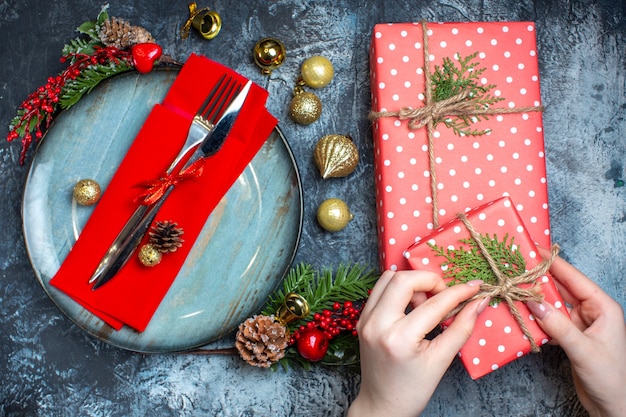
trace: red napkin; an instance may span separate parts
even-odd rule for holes
[[[184,231],[184,244],[175,252],[164,255],[160,264],[152,268],[144,267],[134,255],[112,280],[95,290],[87,283],[104,254],[138,204],[136,199],[144,190],[140,185],[146,181],[160,178],[179,151],[185,139],[193,116],[220,77],[225,73],[232,75],[243,85],[248,80],[231,70],[202,56],[190,55],[162,103],[155,105],[101,198],[74,246],[50,283],[70,296],[76,301],[118,331],[125,324],[141,332],[145,329],[176,276],[211,212],[255,155],[277,124],[277,120],[265,109],[268,92],[253,83],[241,112],[221,150],[206,160],[202,175],[179,183],[161,208],[155,221],[174,220]]]

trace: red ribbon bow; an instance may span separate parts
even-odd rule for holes
[[[174,186],[185,180],[193,178],[199,178],[202,174],[205,160],[201,158],[182,170],[177,174],[169,174],[156,180],[152,180],[146,181],[139,185],[147,189],[135,199],[142,205],[148,206],[153,204],[163,197],[166,191],[170,186]]]

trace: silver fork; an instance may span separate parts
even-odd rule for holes
[[[181,161],[192,152],[204,140],[214,127],[224,110],[241,89],[233,78],[224,74],[212,89],[194,117],[190,126],[187,137],[179,152],[166,171],[166,175],[172,174]],[[152,205],[140,205],[131,216],[112,243],[88,282],[90,284],[95,283],[93,289],[98,288],[101,279],[108,270],[127,239],[133,234],[140,233],[137,229],[150,210],[156,214],[162,203],[167,197],[173,188],[171,186],[160,199]],[[152,222],[142,222],[148,226]]]
[[[232,98],[239,92],[240,88],[232,77],[224,74],[218,81],[205,100],[194,117],[188,133],[187,138],[180,151],[167,170],[165,174],[170,175],[181,160],[185,158],[196,146],[202,142],[208,133],[213,129],[216,122],[226,106]],[[236,91],[232,95],[234,88]]]

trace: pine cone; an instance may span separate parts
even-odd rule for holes
[[[132,35],[131,37],[133,44],[146,43],[154,43],[155,41],[153,37],[149,31],[144,28],[140,26],[132,26]]]
[[[158,250],[163,253],[170,252],[175,252],[180,247],[184,241],[181,237],[184,233],[183,229],[177,227],[177,223],[169,221],[165,221],[161,222],[157,221],[155,225],[149,233],[150,239],[150,243]]]
[[[133,26],[125,20],[120,18],[113,17],[107,20],[99,27],[98,34],[101,41],[107,46],[113,46],[121,49],[125,49],[137,43],[153,43],[154,39],[150,33],[145,28],[137,26]]]
[[[267,368],[284,357],[286,349],[289,343],[289,336],[286,327],[275,321],[273,317],[258,315],[248,319],[240,325],[236,337],[235,345],[240,355],[248,364],[258,367]]]

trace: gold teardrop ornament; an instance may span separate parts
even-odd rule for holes
[[[290,117],[297,123],[307,125],[312,123],[319,119],[322,109],[322,104],[320,99],[314,94],[303,90],[299,85],[294,90],[294,96],[290,103],[289,110]]]
[[[349,135],[343,135],[333,134],[322,137],[317,143],[314,150],[314,161],[318,168],[321,176],[325,179],[333,177],[345,177],[354,171],[359,161],[359,154],[356,146]]]
[[[345,228],[349,222],[353,219],[353,215],[350,211],[348,205],[343,200],[336,198],[331,198],[322,202],[318,208],[317,215],[317,219],[321,227],[330,232],[337,232]]]

